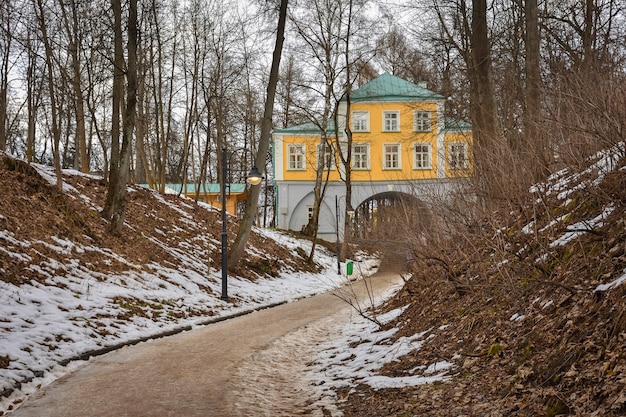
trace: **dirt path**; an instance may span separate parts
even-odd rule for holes
[[[324,294],[207,326],[173,336],[125,348],[98,358],[31,396],[24,405],[13,413],[13,417],[76,417],[99,416],[132,417],[255,416],[323,415],[321,411],[304,411],[305,404],[310,404],[306,387],[296,384],[298,370],[305,366],[315,348],[318,338],[332,338],[332,327],[323,324],[346,320],[354,310],[343,300],[347,297],[367,300],[372,293],[379,294],[399,283],[398,273],[381,271],[372,277],[334,294]]]

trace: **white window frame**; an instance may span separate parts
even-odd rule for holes
[[[352,112],[352,132],[369,132],[370,130],[369,125],[370,127],[370,122],[369,111],[360,110]]]
[[[382,132],[400,132],[400,111],[383,111],[383,121]]]
[[[451,170],[463,170],[468,168],[468,144],[463,142],[454,142],[448,144],[448,165]]]
[[[353,143],[352,158],[352,170],[370,170],[370,143]],[[366,152],[356,152],[356,147],[364,147]],[[356,155],[362,156],[362,158],[358,158],[358,165]]]
[[[383,143],[383,170],[402,170],[402,148],[400,143]],[[396,151],[392,151],[387,147],[392,147],[392,146],[396,147]],[[395,161],[396,162],[395,166],[389,164],[390,160],[391,162]],[[395,154],[395,158],[390,159],[389,156],[393,157]]]
[[[432,112],[430,111],[419,110],[415,110],[413,114],[413,124],[414,132],[428,132],[432,131]]]
[[[323,168],[325,170],[336,170],[335,153],[333,148],[330,144],[326,144],[326,154],[325,152],[326,161],[324,161]],[[317,144],[316,148],[317,162],[317,167],[320,167],[320,162],[321,156],[322,144]]]
[[[288,162],[287,166],[289,171],[302,171],[306,170],[305,161],[306,149],[304,144],[292,144],[287,145]]]
[[[432,169],[432,145],[433,144],[429,143],[418,142],[413,144],[413,168],[417,170],[425,170]]]

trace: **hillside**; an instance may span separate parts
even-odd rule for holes
[[[403,377],[430,374],[422,365],[442,361],[449,366],[446,380],[427,385],[399,385],[398,389],[382,388],[358,380],[339,394],[346,398],[343,409],[346,416],[624,416],[626,412],[626,165],[624,143],[612,149],[598,153],[584,170],[563,170],[550,177],[547,183],[530,190],[530,203],[503,211],[452,237],[445,245],[417,247],[405,287],[387,308],[404,309],[403,313],[386,327],[398,329],[391,341],[412,336],[413,349],[382,369],[382,374],[399,380]]]
[[[313,266],[306,262],[311,243],[272,231],[253,229],[243,262],[229,278],[229,302],[221,301],[221,212],[206,205],[133,186],[129,187],[126,225],[120,235],[111,235],[99,213],[105,198],[105,182],[100,178],[65,170],[63,192],[56,187],[52,168],[39,165],[30,166],[21,161],[0,154],[0,186],[4,191],[0,196],[0,415],[21,402],[24,395],[53,380],[63,373],[62,365],[148,338],[166,335],[270,305],[333,289],[345,282],[345,277],[337,276],[334,255],[320,246]],[[236,233],[236,219],[229,216],[229,239],[233,240]]]
[[[343,338],[318,345],[319,357],[307,363],[311,392],[321,391],[348,416],[626,416],[626,171],[625,148],[621,145],[592,159],[585,170],[562,170],[531,191],[528,202],[497,213],[440,244],[412,247],[415,258],[405,275],[405,287],[385,305],[386,313],[375,317],[382,327],[366,320]],[[63,192],[55,188],[51,169],[0,156],[0,184],[6,191],[0,198],[0,377],[3,407],[8,411],[28,393],[56,378],[60,365],[149,337],[165,335],[252,309],[327,290],[341,284],[332,254],[320,254],[315,265],[307,265],[302,255],[308,251],[308,243],[280,233],[255,228],[242,266],[229,280],[231,303],[220,301],[220,213],[208,206],[130,186],[127,223],[121,235],[111,236],[99,214],[106,193],[103,179],[65,171]],[[229,218],[229,238],[234,238],[235,219]]]

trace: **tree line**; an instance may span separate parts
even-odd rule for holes
[[[186,183],[222,182],[220,150],[226,148],[233,153],[229,163],[234,182],[242,182],[253,161],[267,173],[271,173],[270,129],[311,121],[322,129],[321,147],[339,153],[348,196],[350,192],[351,146],[337,142],[339,135],[326,135],[340,97],[349,100],[349,92],[384,70],[412,82],[427,81],[430,88],[448,97],[447,116],[472,121],[474,135],[475,191],[485,205],[506,200],[513,190],[522,190],[565,164],[574,163],[623,136],[626,108],[624,86],[625,0],[415,0],[404,4],[359,0],[295,0],[287,1],[171,0],[4,0],[0,6],[0,149],[30,161],[54,165],[59,176],[62,168],[101,172],[108,180],[112,170],[121,172],[120,182],[146,183],[163,192],[167,182]],[[260,191],[261,205],[255,208],[251,222],[271,226],[273,202],[271,176]],[[324,195],[324,168],[319,166],[315,191],[317,208]],[[281,10],[284,14],[284,44],[276,54]],[[271,67],[276,69],[275,94],[269,114]],[[317,226],[315,220],[307,229],[315,236]],[[253,152],[237,152],[242,147]]]

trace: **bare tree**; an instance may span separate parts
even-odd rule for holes
[[[469,36],[471,52],[470,57],[471,63],[468,67],[468,73],[470,81],[472,99],[470,105],[475,149],[474,154],[474,161],[478,178],[478,185],[483,197],[491,198],[496,196],[493,186],[501,172],[494,164],[494,160],[488,156],[497,148],[500,136],[498,125],[496,100],[493,80],[490,44],[487,21],[488,10],[486,0],[477,0],[472,2],[471,30]]]
[[[343,169],[340,172],[343,178],[345,185],[345,198],[344,223],[343,227],[344,233],[340,254],[340,258],[345,259],[347,254],[351,236],[352,192],[352,153],[353,139],[351,125],[351,92],[353,85],[352,70],[353,66],[350,55],[351,49],[351,36],[353,16],[353,0],[349,0],[346,26],[346,31],[344,51],[346,66],[346,72],[343,98],[346,104],[345,111],[345,124],[344,128],[345,138],[345,143],[342,143],[341,137],[338,130],[340,124],[338,118],[339,116],[337,108],[335,111],[335,146]],[[335,225],[338,229],[339,224]]]
[[[277,122],[280,127],[285,128],[289,126],[306,122],[307,120],[306,116],[297,103],[298,97],[305,85],[303,70],[298,65],[297,58],[291,53],[286,60],[279,78],[279,83],[277,87],[277,104],[280,110],[280,115]]]
[[[130,174],[130,154],[132,137],[134,132],[135,123],[137,80],[137,0],[129,0],[129,9],[127,31],[127,62],[125,67],[123,48],[122,19],[122,9],[121,0],[112,0],[112,7],[114,15],[114,43],[115,47],[114,70],[113,112],[111,159],[111,165],[105,206],[102,214],[104,218],[110,221],[110,230],[114,233],[119,233],[123,227],[125,215],[127,182]],[[124,67],[126,70],[127,92],[123,123],[123,135],[121,149],[119,143],[119,131],[124,85]]]
[[[285,31],[288,0],[281,0],[279,10],[276,38],[267,90],[265,106],[259,142],[259,146],[256,157],[256,165],[263,174],[271,136],[273,110],[279,74],[279,70]],[[234,268],[243,255],[254,220],[257,214],[257,210],[260,186],[251,186],[244,215],[239,224],[239,229],[231,250],[229,251],[228,268]]]
[[[43,42],[45,51],[45,60],[47,71],[47,82],[50,102],[51,118],[51,128],[53,139],[53,156],[57,185],[61,190],[63,182],[61,173],[60,150],[59,151],[61,133],[57,118],[59,112],[57,104],[53,61],[54,61],[52,44],[48,36],[48,29],[45,10],[42,0],[36,0],[35,11],[39,27],[41,38]]]
[[[0,6],[0,96],[0,151],[5,151],[7,142],[7,125],[8,121],[7,106],[8,102],[7,100],[9,80],[10,57],[12,40],[13,36],[11,23],[13,19],[12,12],[13,8],[10,0],[6,0]]]
[[[194,142],[193,137],[198,128],[199,120],[198,100],[200,85],[199,75],[202,62],[202,55],[200,33],[200,29],[201,23],[198,18],[200,7],[199,3],[195,2],[190,5],[193,10],[188,17],[191,37],[183,36],[182,43],[183,68],[185,81],[186,96],[184,126],[183,156],[180,161],[179,172],[178,176],[182,177],[182,183],[187,184],[189,162],[192,155],[191,148]],[[189,45],[186,39],[190,40]]]
[[[337,96],[334,90],[339,88],[339,78],[344,67],[341,61],[343,57],[341,50],[344,31],[344,20],[346,12],[346,5],[343,1],[338,2],[327,0],[312,0],[303,2],[300,9],[295,11],[290,20],[293,24],[297,33],[307,48],[308,59],[315,63],[319,71],[320,78],[309,84],[308,88],[317,96],[318,106],[302,106],[311,122],[315,124],[320,132],[320,139],[315,166],[316,177],[313,192],[313,209],[309,221],[302,230],[305,234],[311,236],[314,240],[309,256],[310,261],[314,256],[319,225],[320,208],[326,192],[329,176],[335,157],[333,142],[329,130],[333,117],[335,106],[334,100]]]
[[[382,66],[383,70],[411,82],[417,83],[421,81],[430,81],[432,77],[423,56],[419,49],[411,46],[407,38],[398,26],[393,26],[389,32],[382,35],[377,44],[375,60]]]
[[[82,172],[90,172],[90,167],[86,138],[85,111],[82,76],[82,64],[80,59],[79,52],[83,49],[82,34],[80,28],[82,22],[79,22],[79,4],[74,0],[69,0],[69,5],[64,1],[58,1],[68,42],[68,50],[70,57],[70,72],[66,75],[70,80],[73,93],[73,106],[75,114],[75,150],[79,160],[79,165]]]
[[[525,70],[526,80],[525,97],[524,120],[525,154],[529,156],[526,160],[531,162],[532,181],[536,183],[547,176],[547,170],[550,165],[548,160],[549,154],[544,132],[539,129],[542,113],[542,98],[540,64],[540,39],[538,15],[538,5],[537,0],[525,0],[525,53]]]
[[[27,59],[26,72],[27,128],[26,155],[26,159],[29,163],[35,161],[35,145],[36,123],[38,110],[41,103],[41,85],[43,78],[39,76],[37,69],[39,60],[38,54],[35,50],[35,41],[32,39],[30,30],[28,31],[25,42]]]

